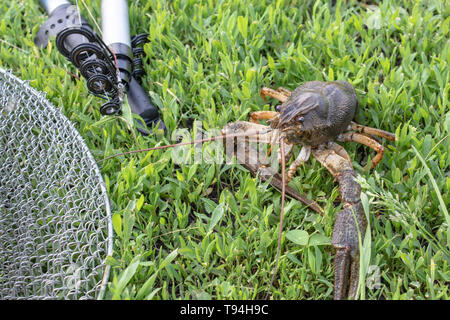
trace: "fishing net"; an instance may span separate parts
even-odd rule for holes
[[[68,119],[45,99],[43,95],[5,70],[0,69],[0,299],[102,299],[109,273],[105,258],[112,253],[112,232],[111,215],[105,186],[98,167],[82,138]]]

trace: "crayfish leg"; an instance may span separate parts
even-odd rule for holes
[[[373,158],[369,169],[373,169],[382,159],[384,154],[384,147],[380,143],[373,139],[365,135],[357,133],[351,132],[347,132],[342,134],[338,137],[338,141],[345,142],[356,142],[367,146],[373,149],[377,152],[376,156]]]
[[[289,98],[290,92],[288,96],[287,93],[282,91],[277,91],[270,88],[264,87],[263,87],[260,92],[261,97],[266,101],[266,97],[268,96],[276,99],[280,101],[280,102],[284,102]],[[286,91],[289,91],[285,89],[283,89]]]
[[[289,183],[292,178],[296,172],[297,168],[299,167],[305,162],[309,159],[311,152],[311,147],[309,146],[303,146],[300,153],[296,159],[292,163],[289,168],[288,171],[286,179],[286,183]]]
[[[291,95],[291,91],[283,87],[279,87],[277,90],[277,92],[279,92],[283,94],[287,97],[289,97]]]
[[[355,131],[364,134],[366,134],[378,136],[389,140],[395,142],[396,137],[395,134],[379,129],[366,126],[357,123],[352,121],[350,125],[350,128]]]
[[[272,111],[255,111],[257,112],[252,112],[250,115],[250,121],[253,123],[258,123],[259,120],[269,120],[273,118],[279,114],[278,112]]]

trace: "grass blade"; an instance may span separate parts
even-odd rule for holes
[[[450,219],[447,208],[445,204],[438,186],[425,160],[414,146],[412,146],[412,148],[423,165],[426,172],[429,177],[433,187],[435,191],[439,201],[439,204],[444,215],[447,225],[447,246],[449,246],[450,242]]]

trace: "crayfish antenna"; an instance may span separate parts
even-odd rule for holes
[[[240,137],[246,137],[263,134],[270,132],[273,129],[266,129],[268,130],[248,132],[239,134],[224,134],[219,136],[215,136],[210,138],[201,139],[193,141],[187,142],[183,142],[164,146],[160,146],[149,148],[129,151],[112,155],[105,158],[99,161],[101,162],[120,156],[137,153],[146,152],[154,150],[158,150],[172,148],[174,147],[190,145],[200,143],[209,142],[231,138]]]
[[[281,199],[280,218],[280,223],[278,237],[277,251],[276,256],[275,265],[273,273],[269,287],[266,293],[265,300],[267,300],[270,292],[273,285],[274,280],[277,273],[279,259],[281,248],[281,243],[283,223],[284,211],[285,202],[286,186],[286,182],[285,171],[286,167],[285,160],[285,147],[283,139],[280,139],[281,163],[282,167],[281,171],[282,181]]]

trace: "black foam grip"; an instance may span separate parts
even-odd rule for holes
[[[145,91],[137,81],[132,76],[129,84],[128,95],[128,101],[132,112],[137,114],[141,116],[147,126],[151,126],[156,123],[159,119],[159,113],[157,108],[153,104],[150,98]]]

